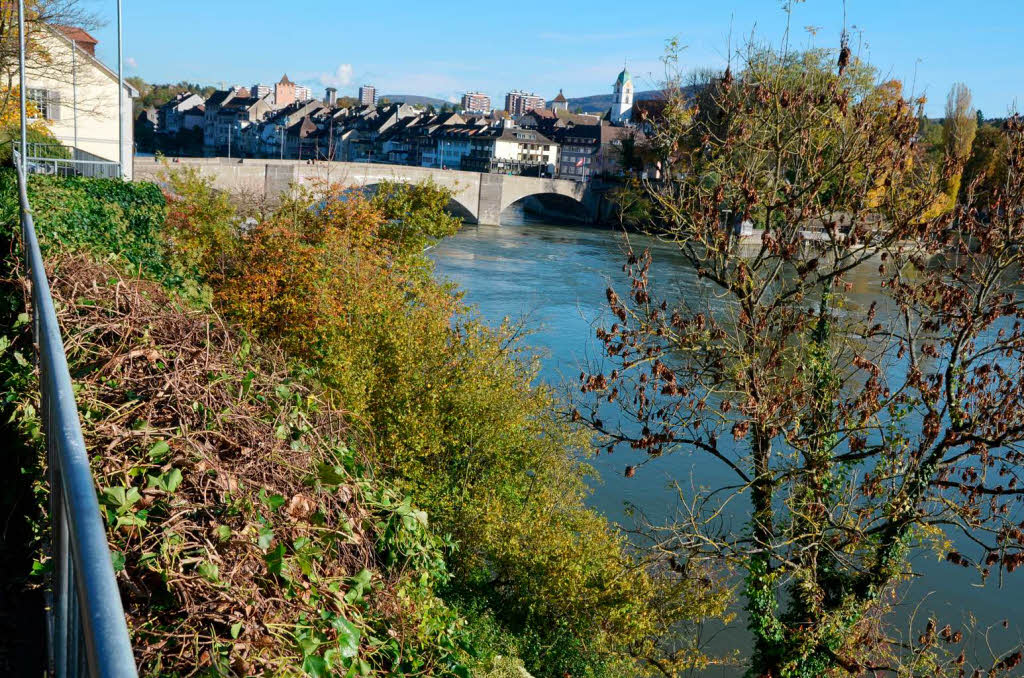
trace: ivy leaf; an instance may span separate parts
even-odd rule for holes
[[[332,621],[332,625],[337,633],[338,650],[344,658],[354,658],[358,653],[361,636],[360,630],[350,622],[339,616]]]
[[[280,541],[276,547],[265,555],[265,560],[267,564],[268,570],[271,574],[282,576],[284,560],[284,545]]]
[[[215,583],[219,581],[219,566],[213,562],[207,561],[203,561],[198,565],[197,570],[200,575],[209,581]]]
[[[165,441],[161,440],[154,444],[149,450],[148,455],[151,460],[158,463],[163,461],[169,451],[169,444]]]
[[[148,486],[151,488],[157,488],[163,490],[168,493],[173,493],[180,485],[183,479],[182,473],[179,469],[173,468],[165,473],[157,476],[152,475],[148,476]]]
[[[268,495],[265,489],[261,489],[258,495],[261,502],[275,512],[279,510],[286,502],[285,498],[280,494]]]
[[[326,660],[322,657],[318,655],[308,655],[304,657],[302,667],[303,671],[308,675],[314,678],[329,678],[330,674]]]
[[[344,468],[339,466],[332,466],[324,463],[318,464],[317,477],[320,482],[326,485],[339,485],[344,483],[347,479]]]
[[[274,537],[274,533],[273,530],[264,526],[259,528],[258,545],[263,550],[269,549]]]

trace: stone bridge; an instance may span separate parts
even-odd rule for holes
[[[234,193],[243,192],[273,200],[286,192],[294,185],[310,184],[321,181],[357,187],[371,187],[385,180],[412,184],[430,178],[436,183],[452,190],[457,213],[470,223],[499,225],[502,211],[518,201],[532,197],[559,196],[576,204],[576,208],[592,223],[597,217],[599,200],[585,184],[575,181],[436,169],[412,166],[366,163],[320,162],[313,164],[292,160],[205,158],[181,158],[168,164],[170,168],[192,166],[211,179],[216,188]],[[134,174],[135,180],[153,180],[165,166],[153,158],[135,157]]]

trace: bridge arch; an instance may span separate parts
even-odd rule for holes
[[[448,210],[469,223],[477,223],[479,204],[480,175],[476,173],[442,170],[413,166],[370,163],[318,163],[310,166],[299,165],[300,180],[318,178],[318,173],[331,172],[331,181],[356,188],[376,190],[377,185],[385,181],[408,184],[418,183],[429,180],[452,191],[453,197]]]
[[[559,207],[559,211],[571,213],[580,221],[589,221],[591,216],[586,200],[586,185],[579,182],[561,179],[539,179],[531,177],[505,176],[503,182],[500,210],[503,214],[509,207],[532,198],[541,203],[546,203]]]
[[[530,221],[538,218],[547,221],[567,221],[583,224],[591,222],[591,215],[584,202],[574,197],[560,193],[551,193],[541,192],[527,195],[509,203],[503,208],[500,218],[501,223],[517,224],[523,221]]]
[[[466,223],[474,224],[477,223],[477,217],[475,213],[476,204],[471,207],[460,201],[458,195],[453,194],[445,208],[448,213],[461,219]],[[376,194],[379,188],[380,182],[363,184],[357,186],[368,197]],[[409,184],[418,182],[410,181],[402,181],[398,179],[390,180],[396,183],[402,183]]]

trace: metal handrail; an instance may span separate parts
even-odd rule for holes
[[[27,195],[26,178],[20,154],[16,152],[14,158],[17,169],[23,243],[32,289],[33,325],[37,345],[40,380],[40,406],[47,448],[50,489],[51,548],[53,562],[52,605],[49,611],[50,659],[54,675],[59,678],[85,676],[96,678],[137,678],[137,671],[87,451],[85,445],[63,344]]]
[[[58,143],[42,142],[31,142],[26,144],[26,150],[24,166],[28,173],[39,173],[62,176],[80,176],[106,178],[120,178],[122,175],[120,163],[103,159],[93,154]],[[18,149],[17,140],[10,140],[13,155]]]

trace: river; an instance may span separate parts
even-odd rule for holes
[[[575,388],[582,365],[600,357],[600,345],[594,337],[594,322],[605,314],[605,290],[610,282],[621,291],[629,287],[622,272],[624,235],[610,230],[556,224],[524,223],[499,226],[468,226],[430,251],[439,275],[458,284],[485,323],[497,325],[505,318],[524,320],[531,333],[525,343],[541,357],[541,379],[559,388]],[[933,555],[921,555],[914,566],[923,576],[911,586],[897,615],[904,620],[910,619],[919,603],[915,636],[929,611],[954,624],[972,611],[981,630],[993,627],[990,640],[996,650],[1020,641],[1024,630],[1024,609],[1018,592],[1023,574],[1008,575],[1001,590],[994,576],[984,588],[962,568],[937,560]],[[648,463],[633,479],[624,477],[624,468],[642,460],[641,455],[630,450],[596,456],[590,461],[600,474],[590,499],[592,506],[614,520],[628,525],[632,519],[624,507],[632,504],[654,521],[671,517],[677,502],[671,481],[710,487],[735,481],[718,462],[686,453],[675,453]],[[669,290],[679,297],[694,293],[699,282],[672,247],[652,239],[634,235],[630,237],[636,249],[651,248],[653,255],[652,278],[662,292]],[[878,287],[866,269],[862,279],[854,279],[854,295],[869,304]],[[746,632],[738,628],[719,637],[723,646],[743,646]],[[704,674],[721,678],[742,675],[737,669],[724,669]],[[975,637],[975,651],[984,655],[985,638]],[[1002,620],[1009,620],[1009,629],[1003,629]]]

